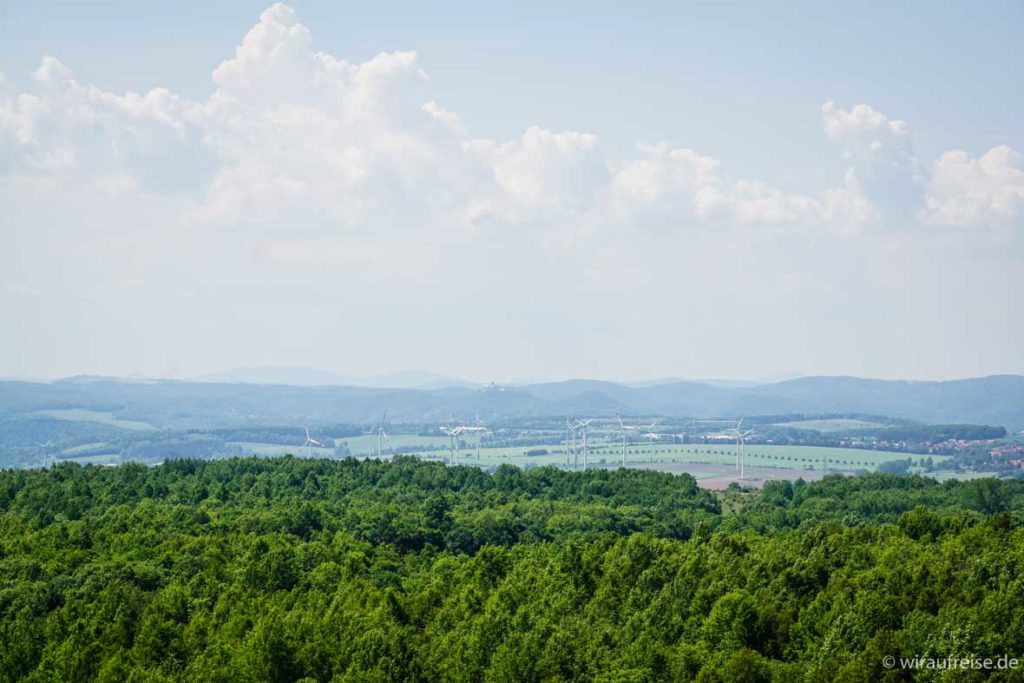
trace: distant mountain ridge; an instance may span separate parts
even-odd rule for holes
[[[377,375],[355,375],[323,370],[315,368],[262,366],[258,367],[241,367],[187,378],[185,381],[223,383],[287,385],[292,386],[354,386],[370,388],[435,389],[446,387],[467,387],[480,388],[485,384],[417,369]],[[648,388],[684,382],[691,382],[726,388],[748,388],[803,377],[792,372],[761,379],[695,379],[675,377],[665,377],[634,381],[606,381],[610,383],[632,388]],[[535,380],[504,383],[508,386],[525,387],[556,382]],[[97,379],[118,379],[110,377],[82,376],[90,381]],[[585,380],[565,380],[570,381],[589,381]]]
[[[838,377],[808,377],[749,387],[722,387],[700,382],[680,381],[641,387],[597,380],[573,380],[517,386],[449,386],[419,389],[351,386],[305,386],[157,380],[138,382],[92,378],[88,381],[66,380],[46,383],[0,381],[0,414],[16,414],[48,409],[82,408],[112,412],[120,419],[147,421],[159,427],[200,429],[251,424],[354,423],[377,421],[385,408],[394,422],[425,422],[480,417],[487,420],[563,415],[590,416],[652,416],[705,418],[787,414],[857,413],[883,415],[932,423],[966,423],[1000,425],[1014,431],[1024,428],[1024,375],[999,375],[987,377],[944,381],[901,381]]]
[[[411,370],[387,374],[362,376],[337,373],[311,368],[260,367],[236,368],[226,371],[198,376],[189,380],[201,382],[252,384],[264,384],[298,386],[352,386],[370,388],[391,388],[430,389],[454,386],[476,387],[480,385],[465,380],[449,377],[423,370]]]

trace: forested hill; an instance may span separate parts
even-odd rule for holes
[[[566,472],[548,468],[481,470],[400,459],[396,462],[282,459],[169,462],[161,466],[81,467],[64,463],[49,471],[0,471],[0,680],[317,681],[686,681],[907,680],[906,672],[885,670],[883,656],[993,656],[1024,653],[1024,517],[1024,482],[983,479],[958,483],[889,476],[831,477],[814,484],[769,483],[760,495],[729,492],[721,498],[698,488],[692,477],[636,470]]]
[[[696,382],[677,382],[639,387],[599,381],[580,380],[510,387],[406,389],[341,386],[291,386],[160,381],[134,382],[85,378],[43,383],[0,381],[0,418],[51,410],[81,409],[108,412],[120,420],[139,421],[161,428],[198,429],[260,425],[300,425],[306,421],[323,424],[376,422],[385,408],[393,422],[417,423],[481,417],[488,421],[527,417],[576,415],[622,415],[703,418],[766,415],[843,413],[881,415],[933,423],[967,423],[1003,426],[1013,431],[1024,428],[1024,377],[1005,375],[943,382],[882,381],[847,377],[812,377],[750,387],[724,387]]]

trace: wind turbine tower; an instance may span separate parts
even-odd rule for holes
[[[45,469],[47,466],[49,458],[48,459],[49,449],[53,443],[53,438],[44,443],[36,442],[41,449],[42,456],[41,461],[41,468]]]
[[[583,467],[583,470],[586,471],[588,464],[588,446],[587,437],[588,425],[592,422],[593,418],[591,418],[584,421],[576,420],[576,427],[581,430],[582,434]]]
[[[622,467],[626,467],[626,431],[638,431],[640,427],[633,425],[625,425],[621,419],[621,415],[616,415],[620,426],[621,448]]]
[[[376,429],[377,435],[377,457],[379,461],[382,457],[382,439],[389,442],[390,440],[385,428],[386,422],[387,412],[385,407],[381,420]]]
[[[637,428],[647,430],[642,436],[648,439],[648,448],[649,462],[654,463],[654,441],[660,438],[659,434],[652,431],[659,420],[655,420],[648,425],[641,425]]]
[[[463,430],[463,426],[451,427],[443,425],[439,427],[440,431],[449,437],[450,455],[449,464],[456,465],[458,464],[458,438]]]
[[[736,453],[736,468],[739,473],[739,478],[742,480],[745,476],[745,454],[744,450],[745,442],[745,438],[755,431],[752,429],[745,431],[741,431],[742,417],[732,431],[736,439],[737,448]]]
[[[567,421],[567,428],[571,434],[571,442],[572,464],[573,469],[578,468],[577,430],[578,426],[574,422],[580,422],[574,418],[569,418]],[[569,443],[567,438],[567,443],[566,466],[570,465],[569,458]]]
[[[476,438],[476,456],[478,461],[480,459],[481,437],[487,432],[487,428],[477,415],[475,426],[461,425],[459,429],[463,432],[475,433]]]

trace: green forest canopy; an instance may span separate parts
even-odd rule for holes
[[[63,464],[49,471],[0,471],[0,680],[206,681],[444,681],[907,680],[908,673],[882,667],[882,656],[1020,656],[1024,651],[1024,531],[1024,481],[985,479],[961,482],[875,474],[810,483],[769,483],[759,495],[730,492],[720,497],[699,488],[692,477],[629,469],[576,472],[503,466],[492,475],[472,467],[450,467],[401,458],[394,462],[285,459],[180,460],[152,468],[136,465],[109,468]],[[979,672],[956,672],[955,680],[982,680]]]

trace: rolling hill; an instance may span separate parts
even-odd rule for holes
[[[469,419],[478,414],[486,420],[559,415],[657,415],[669,417],[733,417],[776,414],[868,413],[927,422],[964,422],[1002,425],[1013,431],[1024,428],[1024,376],[1003,375],[950,381],[894,381],[844,377],[809,377],[750,387],[727,387],[684,381],[640,387],[594,380],[576,380],[511,387],[452,387],[420,389],[185,382],[157,380],[138,382],[85,377],[47,383],[0,381],[0,414],[16,415],[45,410],[78,408],[112,413],[117,419],[142,421],[161,428],[203,429],[241,425],[357,422],[374,422],[385,408],[395,422],[423,422],[450,419]]]

